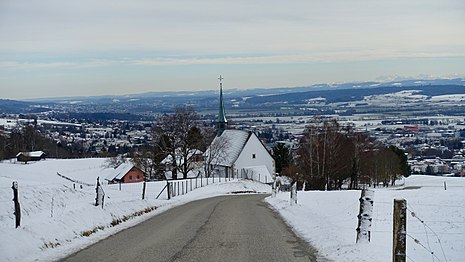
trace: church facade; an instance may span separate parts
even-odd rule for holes
[[[205,156],[207,158],[206,163],[210,165],[215,176],[247,178],[264,183],[272,183],[275,172],[275,164],[274,159],[255,133],[248,131],[228,129],[224,105],[222,89],[222,78],[220,75],[220,99],[219,112],[217,120],[217,134],[210,146],[207,150]]]

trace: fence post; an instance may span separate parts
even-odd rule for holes
[[[203,187],[203,175],[201,173],[201,187]]]
[[[445,182],[444,180],[444,190],[447,190],[446,180]]]
[[[145,198],[146,185],[146,181],[144,179],[143,185],[142,196],[142,200],[146,199]]]
[[[121,184],[122,184],[121,180],[119,180],[119,191],[121,191]]]
[[[171,188],[169,187],[171,187],[169,182],[167,179],[166,183],[167,181],[167,197],[169,201],[171,198]]]
[[[294,182],[292,186],[291,187],[291,195],[290,193],[291,199],[290,204],[293,205],[297,204],[297,182]]]
[[[101,197],[101,193],[99,189],[100,186],[99,177],[97,177],[96,187],[96,191],[95,206],[99,206],[100,205]]]
[[[177,191],[177,195],[180,195],[179,182],[178,180],[177,182],[177,186],[176,184]]]
[[[407,218],[406,213],[406,207],[407,203],[405,199],[394,199],[393,224],[393,235],[392,262],[406,262],[406,222]]]
[[[276,197],[277,191],[277,183],[276,179],[275,179],[272,186],[272,197]]]
[[[192,191],[192,179],[188,180],[190,181],[190,191]]]
[[[15,181],[12,183],[13,195],[14,206],[15,224],[15,228],[17,228],[20,226],[21,214],[19,201],[18,196],[18,183],[19,182]]]
[[[373,203],[374,191],[370,190],[363,189],[361,193],[360,202],[359,212],[358,216],[358,226],[356,230],[357,232],[356,243],[362,242],[365,243],[370,242],[371,238],[371,227],[372,221]]]

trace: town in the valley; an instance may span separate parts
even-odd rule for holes
[[[427,108],[434,104],[448,108],[461,108],[461,100],[453,97],[432,97],[427,101],[413,91],[402,91],[380,96],[366,96],[362,102],[336,103],[326,103],[324,98],[306,100],[304,107],[297,105],[295,111],[281,106],[269,108],[265,111],[241,108],[241,104],[231,98],[225,92],[223,108],[227,113],[228,129],[250,131],[257,135],[270,153],[277,144],[284,144],[295,158],[300,141],[308,126],[327,121],[335,121],[342,127],[350,127],[353,132],[362,133],[371,139],[386,146],[393,146],[403,151],[408,160],[409,173],[443,176],[464,176],[465,164],[465,116],[456,113],[450,114],[431,114],[419,108]],[[217,110],[197,104],[195,108],[181,102],[177,104],[172,104],[163,112],[144,113],[142,117],[129,117],[125,119],[119,114],[92,113],[91,117],[79,116],[72,117],[65,111],[70,108],[56,103],[43,112],[18,114],[6,113],[0,115],[0,158],[7,159],[15,158],[20,151],[43,151],[43,157],[56,158],[113,157],[120,155],[130,157],[155,143],[154,129],[162,114],[171,115],[177,108],[188,107],[196,114],[196,124],[205,138],[202,145],[197,145],[199,150],[205,151],[212,139],[218,115]],[[24,135],[27,130],[53,142],[47,144],[33,143],[15,147],[9,139],[16,134]],[[377,105],[383,107],[384,112],[377,113],[365,109],[370,102],[373,109]],[[213,105],[218,104],[218,93],[212,91]],[[403,108],[411,110],[397,115],[392,112]],[[105,105],[101,105],[89,110],[104,110]],[[107,110],[115,105],[106,105]],[[353,114],[346,113],[349,107]],[[393,106],[395,100],[395,109],[388,107]],[[411,104],[417,106],[412,110]]]

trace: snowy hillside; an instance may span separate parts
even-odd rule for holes
[[[422,176],[411,176],[405,180],[402,186],[389,189],[376,189],[374,196],[373,224],[371,231],[372,241],[368,244],[355,244],[360,191],[334,191],[330,192],[314,191],[298,192],[298,206],[289,206],[289,193],[280,193],[275,197],[270,197],[266,200],[277,210],[294,230],[318,249],[326,257],[335,261],[364,261],[375,262],[392,261],[392,211],[394,198],[403,198],[407,200],[408,207],[407,230],[407,261],[464,261],[465,255],[465,178],[450,178]],[[424,220],[426,227],[418,220]],[[446,181],[447,190],[443,189]],[[433,255],[426,250],[432,250]],[[420,242],[415,243],[414,238]],[[416,217],[412,217],[412,211]]]
[[[0,261],[48,261],[62,257],[128,227],[132,226],[146,219],[167,209],[193,200],[225,194],[233,191],[270,192],[269,186],[249,181],[232,181],[228,182],[209,179],[208,184],[206,179],[201,183],[199,178],[196,188],[195,180],[184,183],[190,193],[167,200],[166,190],[160,195],[159,199],[155,199],[165,186],[167,182],[147,182],[146,199],[142,200],[142,183],[122,184],[121,192],[118,185],[109,185],[104,182],[103,187],[105,194],[104,207],[95,207],[95,188],[96,178],[100,175],[101,181],[111,172],[113,168],[104,168],[105,159],[76,159],[74,160],[48,160],[23,164],[8,161],[0,163],[0,234],[5,241],[0,242]],[[21,226],[16,229],[13,214],[14,210],[11,185],[13,181],[17,181],[19,186],[19,202],[21,206]],[[57,172],[65,176],[81,183],[74,183],[57,175]]]
[[[95,181],[97,176],[104,177],[112,170],[104,167],[105,159],[79,159],[75,160],[47,160],[25,165],[8,161],[0,163],[0,233],[5,241],[0,242],[0,261],[47,261],[58,259],[121,230],[134,225],[169,208],[198,199],[225,194],[235,191],[270,192],[270,186],[243,180],[216,182],[203,180],[202,187],[190,191],[190,182],[184,182],[190,193],[167,200],[165,191],[159,199],[155,199],[167,182],[147,182],[146,199],[141,199],[142,183],[123,184],[120,192],[119,185],[102,184],[106,195],[104,208],[94,206],[95,196]],[[410,261],[461,261],[465,254],[465,178],[411,176],[394,188],[375,190],[372,235],[372,242],[356,246],[355,242],[360,191],[333,191],[329,192],[315,191],[299,192],[297,206],[289,206],[289,193],[280,193],[275,197],[270,197],[266,200],[276,209],[296,232],[315,246],[323,256],[336,261],[391,261],[393,199],[398,197],[407,199],[409,213],[407,223],[407,255]],[[18,180],[22,219],[20,228],[14,228],[14,220],[11,184]],[[57,175],[57,172],[82,184],[72,182]],[[425,221],[426,228],[417,218]],[[415,212],[416,218],[411,215],[411,211]],[[448,187],[444,191],[444,181]],[[434,254],[429,253],[426,249],[432,250]]]

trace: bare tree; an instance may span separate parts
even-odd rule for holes
[[[162,167],[161,162],[163,158],[162,153],[158,150],[158,147],[148,146],[149,147],[144,147],[133,153],[133,157],[132,157],[131,161],[134,165],[142,170],[145,174],[145,179],[147,180],[156,179],[160,179],[164,178],[162,172],[164,168]]]
[[[368,160],[369,155],[365,154],[373,150],[373,144],[367,134],[362,132],[355,132],[353,127],[348,127],[348,134],[352,142],[353,146],[353,155],[352,172],[351,172],[349,188],[352,189],[356,189],[359,187],[358,183],[362,174],[362,161]]]
[[[107,158],[103,164],[103,166],[109,168],[113,168],[115,169],[122,164],[127,162],[127,158],[123,155],[120,155],[118,156]]]
[[[154,141],[158,141],[153,145],[167,157],[168,166],[170,166],[173,179],[177,179],[177,173],[181,172],[186,179],[188,173],[192,168],[191,164],[193,157],[192,150],[195,150],[198,145],[198,139],[193,139],[193,129],[197,128],[196,126],[198,118],[197,114],[191,107],[177,107],[174,114],[164,114],[158,117],[154,129]]]
[[[227,157],[226,152],[224,149],[230,146],[230,142],[227,137],[217,136],[213,140],[210,145],[207,149],[204,154],[204,170],[206,177],[211,177],[213,171],[217,166],[225,161]],[[212,134],[215,134],[214,130]]]
[[[336,187],[340,187],[347,174],[347,167],[350,166],[347,162],[347,151],[351,149],[342,129],[335,120],[326,120],[316,119],[315,123],[308,125],[301,140],[298,151],[298,164],[305,180],[310,183],[310,188],[319,189],[331,189]]]

